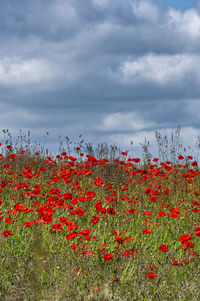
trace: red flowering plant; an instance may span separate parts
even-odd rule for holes
[[[200,232],[199,215],[200,211],[199,198],[199,182],[200,174],[197,161],[191,156],[178,156],[178,165],[170,160],[165,162],[155,157],[143,166],[141,159],[128,157],[128,152],[121,152],[121,158],[116,158],[111,162],[106,158],[97,158],[93,155],[80,153],[81,147],[76,147],[77,158],[64,151],[57,155],[55,159],[49,156],[41,161],[40,152],[35,152],[31,159],[21,150],[14,154],[14,147],[7,145],[8,156],[0,155],[0,207],[1,237],[0,242],[2,263],[0,267],[3,290],[12,293],[27,290],[29,286],[40,295],[38,299],[42,300],[45,288],[70,287],[74,294],[68,291],[68,296],[83,296],[85,291],[93,292],[98,300],[101,293],[106,298],[104,286],[105,281],[113,295],[122,297],[126,288],[130,295],[139,300],[142,295],[146,299],[152,299],[156,295],[159,300],[176,298],[186,274],[189,280],[187,287],[198,287],[195,275],[199,260]],[[173,285],[174,296],[168,293],[168,285]],[[182,291],[188,294],[183,286]],[[92,291],[91,287],[99,288]],[[185,165],[185,161],[191,166]]]

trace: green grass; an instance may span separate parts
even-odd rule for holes
[[[24,153],[20,147],[7,148],[8,141],[4,142],[0,159],[0,234],[0,254],[1,258],[0,271],[0,300],[52,301],[71,300],[185,300],[200,300],[199,284],[200,268],[199,260],[200,246],[200,202],[199,197],[200,171],[194,159],[176,157],[176,162],[157,161],[149,157],[146,148],[144,159],[140,161],[127,155],[119,153],[115,157],[111,155],[107,161],[103,159],[105,144],[99,150],[97,158],[92,154],[81,156],[82,144],[74,157],[62,152],[55,158],[42,156],[42,151],[36,154],[27,148]],[[74,237],[70,236],[74,232]]]

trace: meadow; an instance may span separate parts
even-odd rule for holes
[[[84,150],[82,140],[74,149],[75,155],[70,155],[69,138],[67,151],[61,145],[59,154],[54,157],[45,154],[44,150],[33,151],[28,143],[22,148],[22,144],[13,146],[9,133],[8,138],[1,142],[0,167],[0,252],[1,259],[0,268],[0,300],[4,301],[23,300],[27,301],[108,300],[130,301],[135,300],[200,300],[200,177],[200,172],[197,161],[190,153],[176,153],[172,149],[173,161],[150,157],[146,144],[143,158],[130,157],[127,151],[121,151],[113,146],[100,145],[96,155],[89,143]]]

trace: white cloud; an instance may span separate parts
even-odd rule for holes
[[[179,55],[159,55],[149,54],[132,61],[125,61],[120,68],[120,72],[121,71],[124,78],[131,78],[139,82],[141,79],[145,79],[156,82],[159,84],[164,84],[167,82],[172,82],[183,79],[183,77],[193,73],[194,74],[200,76],[200,57],[196,55],[181,54]]]
[[[32,124],[40,122],[42,116],[43,120],[45,117],[38,113],[31,112],[26,110],[22,108],[18,108],[4,104],[0,104],[0,128],[4,128],[12,124],[14,125],[17,124],[19,125]]]
[[[104,119],[101,125],[100,124],[97,128],[103,131],[117,131],[121,130],[126,131],[132,131],[130,130],[136,131],[141,130],[145,128],[151,127],[156,125],[155,123],[150,121],[146,121],[139,113],[135,112],[131,113],[112,113],[107,115]]]
[[[148,20],[153,22],[157,21],[159,13],[158,7],[150,1],[138,0],[132,0],[131,3],[133,10],[134,15],[139,18]]]
[[[53,72],[48,64],[48,63],[43,60],[32,59],[28,60],[21,60],[17,58],[4,58],[4,59],[0,61],[0,84],[10,85],[13,86],[30,83],[40,82],[40,81],[49,79],[52,75]]]
[[[185,101],[184,107],[184,111],[193,119],[190,121],[199,121],[200,115],[200,99],[192,99],[194,100],[190,100],[186,102]]]
[[[182,139],[185,146],[189,146],[194,147],[197,140],[197,138],[199,134],[199,130],[191,126],[192,127],[183,127],[183,129],[181,131],[182,134],[181,135],[183,138]]]
[[[52,10],[56,16],[62,19],[71,20],[75,17],[77,16],[75,8],[71,5],[65,1],[60,0],[56,0],[56,1],[55,5],[52,6]]]
[[[183,12],[178,11],[171,8],[170,10],[169,8],[167,15],[168,19],[168,23],[171,28],[172,29],[180,33],[185,35],[186,34],[195,39],[200,37],[200,15],[199,15],[197,10],[193,8],[189,9],[188,9]]]
[[[95,5],[99,7],[104,8],[109,2],[109,0],[92,0],[94,4]]]
[[[155,137],[155,135],[153,131],[140,131],[142,132],[135,133],[131,135],[129,134],[114,134],[109,136],[109,141],[110,141],[115,144],[119,145],[119,143],[121,147],[130,147],[131,140],[132,142],[133,140],[133,145],[138,147],[140,143],[144,143],[145,138],[147,138],[148,141],[153,141],[153,140]]]

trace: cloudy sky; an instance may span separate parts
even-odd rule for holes
[[[200,1],[184,0],[8,0],[0,0],[1,5],[0,18],[0,139],[5,139],[2,129],[8,129],[14,141],[22,130],[25,135],[30,131],[32,142],[36,141],[52,152],[58,152],[59,140],[63,140],[63,147],[66,147],[65,137],[68,136],[73,143],[80,141],[79,134],[83,135],[81,139],[94,144],[105,142],[119,146],[122,151],[131,150],[135,155],[142,151],[140,144],[146,140],[150,142],[152,154],[157,151],[155,131],[160,132],[162,136],[174,134],[178,126],[182,127],[180,141],[185,146],[195,147],[200,127]]]

